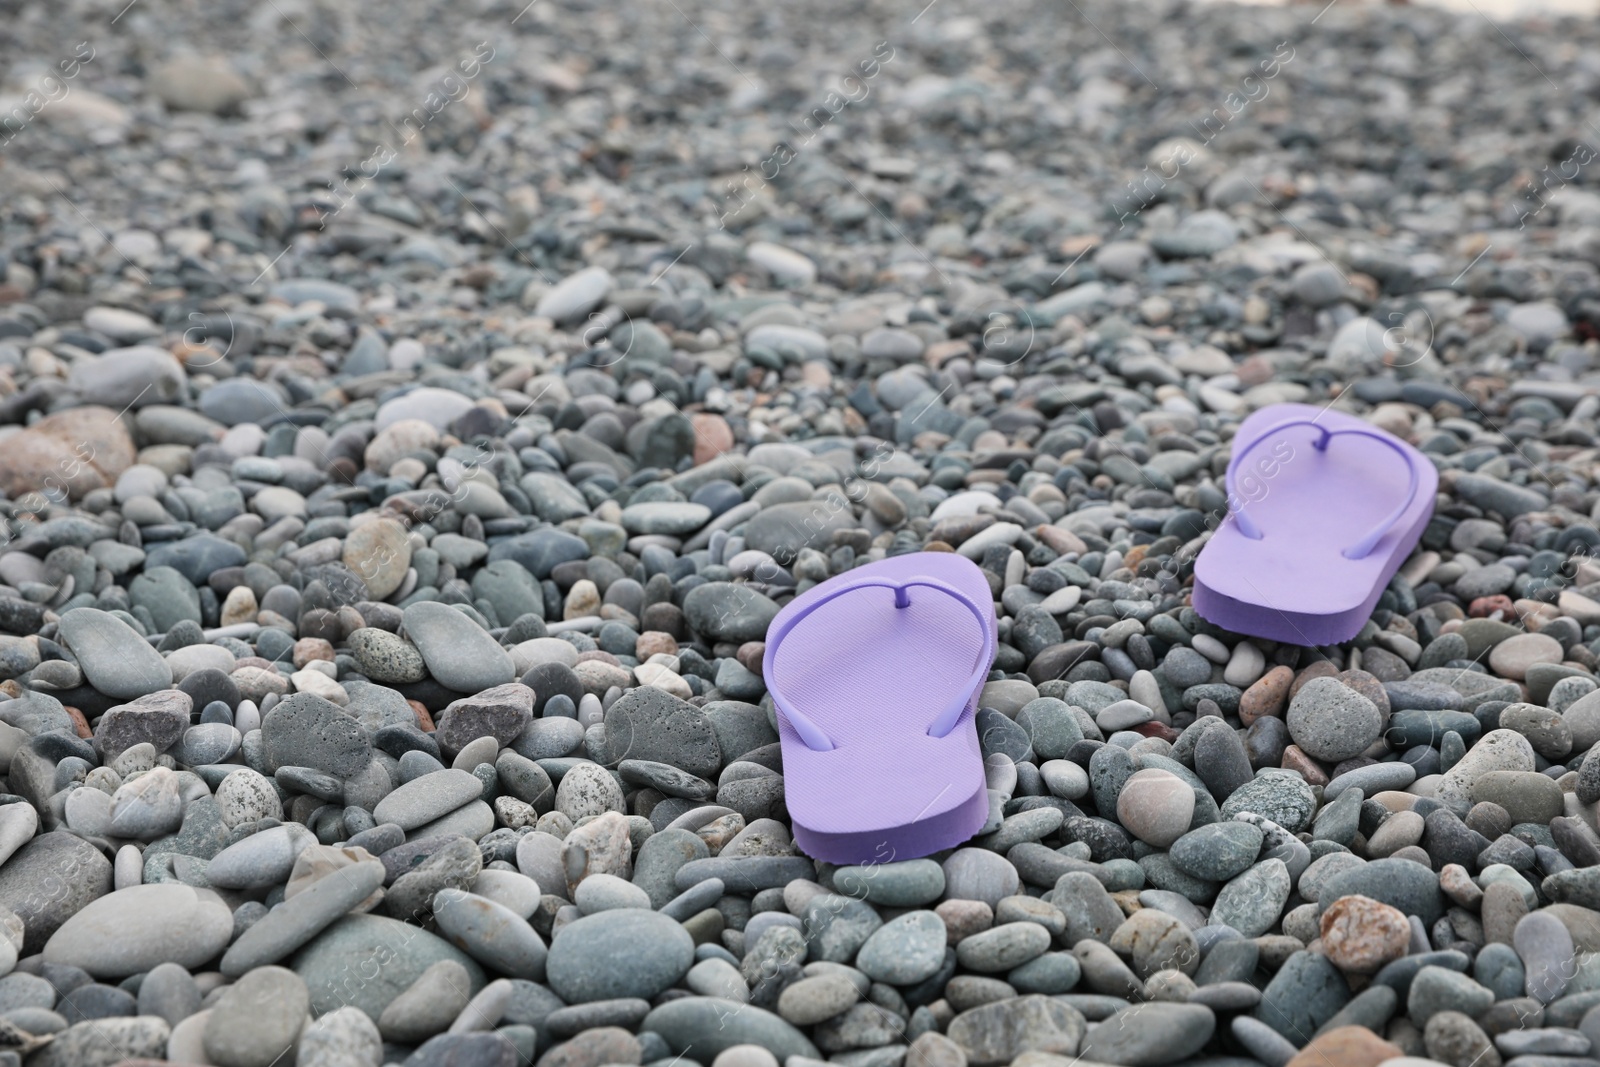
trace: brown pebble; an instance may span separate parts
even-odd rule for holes
[[[1493,882],[1484,889],[1480,912],[1486,943],[1500,943],[1511,945],[1513,932],[1518,922],[1530,912],[1523,895],[1513,886],[1504,882]]]
[[[1239,715],[1242,724],[1248,726],[1263,716],[1281,717],[1287,704],[1289,689],[1294,679],[1294,671],[1286,666],[1276,666],[1247,688],[1240,698]]]
[[[72,720],[78,737],[82,739],[90,739],[93,734],[85,717],[80,709],[70,706],[63,706],[66,712]]]
[[[1408,949],[1411,933],[1407,916],[1394,907],[1365,896],[1353,894],[1336,899],[1329,905],[1320,918],[1321,950],[1334,965],[1347,973],[1372,974],[1388,963],[1405,955]]]
[[[636,642],[635,656],[642,661],[647,660],[650,656],[660,654],[676,655],[679,647],[677,641],[671,634],[661,631],[650,630],[640,634]]]
[[[990,929],[993,924],[994,913],[990,905],[983,901],[960,899],[951,899],[941,902],[934,910],[947,927],[947,945],[954,946],[967,937]]]
[[[1318,762],[1308,755],[1296,745],[1290,744],[1285,748],[1281,763],[1282,768],[1299,772],[1305,779],[1307,783],[1314,786],[1327,785],[1331,779]]]
[[[1350,1025],[1335,1028],[1317,1036],[1289,1061],[1284,1067],[1376,1067],[1380,1062],[1402,1056],[1403,1050],[1362,1026]]]
[[[333,645],[325,639],[313,637],[299,638],[294,644],[292,651],[293,662],[297,669],[303,669],[312,661],[332,661],[336,660]]]
[[[415,700],[406,701],[413,711],[417,719],[417,725],[425,732],[433,732],[435,728],[433,720],[429,711],[423,704]]]
[[[735,655],[736,660],[749,671],[761,677],[765,646],[765,642],[759,641],[751,641],[740,645]]]

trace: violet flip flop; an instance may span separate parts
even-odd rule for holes
[[[1230,516],[1218,527],[1196,560],[1192,604],[1203,619],[1238,633],[1309,647],[1351,640],[1365,624],[1384,589],[1420,539],[1433,510],[1439,475],[1429,458],[1392,435],[1348,414],[1308,405],[1282,404],[1263,408],[1245,419],[1235,434],[1225,483]]]
[[[880,863],[922,857],[965,841],[984,825],[989,812],[985,773],[975,725],[976,703],[996,653],[996,622],[989,583],[977,565],[955,553],[924,552],[897,556],[857,568],[802,593],[780,611],[769,628],[762,668],[775,709],[782,749],[786,801],[797,846],[814,858],[838,864]]]

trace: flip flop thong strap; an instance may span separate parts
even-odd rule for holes
[[[1397,507],[1361,539],[1340,552],[1346,559],[1357,560],[1365,558],[1408,510],[1415,498],[1419,483],[1416,467],[1404,446],[1390,435],[1380,430],[1360,428],[1332,430],[1322,426],[1314,419],[1301,418],[1284,421],[1271,426],[1241,448],[1235,448],[1227,470],[1226,485],[1229,502],[1241,500],[1236,489],[1236,468],[1249,452],[1282,430],[1300,426],[1312,426],[1320,431],[1320,436],[1312,445],[1318,452],[1325,452],[1331,438],[1339,436],[1360,436],[1379,442],[1394,451],[1405,462],[1409,477],[1406,495]],[[1244,502],[1232,506],[1232,514],[1241,533],[1252,540],[1260,540],[1265,535],[1249,515]]]
[[[806,606],[768,632],[766,658],[770,694],[775,707],[809,748],[820,751],[832,750],[836,745],[820,727],[785,698],[773,674],[778,647],[795,626],[817,609],[841,596],[867,588],[887,588],[894,592],[896,609],[909,609],[912,605],[909,590],[914,587],[927,587],[954,598],[973,615],[983,636],[983,649],[971,675],[952,703],[933,719],[927,731],[931,737],[944,737],[954,728],[975,692],[986,678],[995,652],[994,639],[989,620],[994,608],[979,603],[950,584],[928,577],[915,577],[903,580],[873,577],[865,577],[843,583]],[[863,655],[872,655],[872,649],[861,649]]]

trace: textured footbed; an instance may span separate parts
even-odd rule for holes
[[[1234,632],[1300,645],[1324,645],[1349,640],[1359,632],[1388,583],[1418,541],[1432,513],[1438,481],[1437,470],[1425,456],[1401,442],[1408,459],[1378,441],[1358,435],[1334,436],[1324,451],[1317,451],[1318,427],[1298,426],[1284,429],[1229,464],[1242,464],[1238,493],[1263,537],[1257,541],[1243,535],[1232,513],[1216,530],[1196,560],[1193,606],[1204,619]],[[1309,405],[1282,404],[1256,411],[1239,426],[1234,442],[1249,442],[1278,422],[1310,417],[1329,430],[1374,429],[1372,425],[1350,415]],[[1408,460],[1418,475],[1416,493],[1409,507],[1367,556],[1355,561],[1342,556],[1342,550],[1360,541],[1404,500],[1409,481]],[[1263,460],[1274,460],[1276,470],[1267,475],[1256,465]],[[1242,480],[1246,470],[1257,480],[1252,492]],[[1291,446],[1293,454],[1274,453],[1275,444]]]
[[[885,862],[925,855],[964,841],[983,825],[988,813],[984,771],[974,721],[977,689],[954,729],[942,738],[928,737],[927,726],[961,694],[989,645],[976,619],[960,601],[934,588],[912,587],[908,608],[895,608],[895,592],[886,588],[861,588],[823,604],[767,653],[766,683],[823,730],[836,746],[827,752],[810,749],[779,713],[787,803],[798,845],[813,857],[836,863]],[[994,602],[987,580],[975,564],[953,553],[915,553],[856,568],[797,597],[772,624],[774,634],[787,616],[830,594],[832,584],[872,576],[900,580],[925,576],[955,587],[983,606]],[[994,626],[992,610],[987,613],[991,636]]]

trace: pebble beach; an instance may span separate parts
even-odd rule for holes
[[[1600,1067],[1600,106],[1600,27],[1593,14],[1377,4],[835,2],[412,0],[395,4],[0,0],[0,1067],[818,1067]],[[976,716],[990,813],[978,835],[950,850],[839,868],[796,847],[763,652],[770,622],[794,596],[865,563],[920,551],[961,553],[992,589],[1000,643]],[[1354,641],[1322,648],[1245,636],[1209,624],[1191,606],[1195,560],[1231,508],[1223,478],[1241,420],[1279,402],[1356,415],[1416,447],[1440,472],[1433,518]]]

